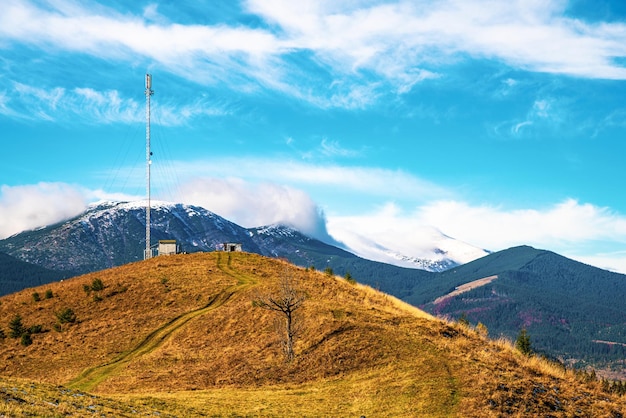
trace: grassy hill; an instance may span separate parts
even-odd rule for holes
[[[571,416],[617,417],[626,413],[624,399],[602,391],[600,382],[589,382],[544,361],[523,356],[504,341],[491,341],[464,325],[445,323],[388,295],[321,272],[299,268],[285,262],[248,253],[201,253],[155,258],[0,297],[0,327],[7,336],[0,340],[0,400],[0,415],[61,415],[92,416],[94,411],[115,417],[157,413],[163,416],[360,416],[428,417]],[[277,293],[280,279],[287,277],[308,297],[300,312],[302,329],[295,345],[295,361],[286,363],[275,328],[276,313],[252,306],[261,293]],[[18,314],[23,327],[33,329],[30,346],[9,335]]]

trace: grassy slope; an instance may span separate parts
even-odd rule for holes
[[[124,408],[141,408],[184,416],[204,414],[222,416],[526,416],[551,414],[555,416],[611,416],[614,411],[626,412],[620,400],[600,393],[595,384],[583,387],[574,377],[534,359],[523,358],[505,344],[491,342],[461,326],[444,323],[379,292],[319,273],[303,270],[286,263],[251,254],[208,253],[162,257],[84,276],[36,289],[41,295],[50,287],[56,297],[36,302],[31,298],[32,289],[1,298],[0,325],[7,333],[9,319],[19,312],[27,326],[41,323],[49,332],[33,335],[34,344],[25,348],[9,337],[0,346],[0,395],[19,378],[65,385],[99,394],[92,402],[118,410],[112,415],[123,415]],[[273,313],[252,307],[251,301],[260,290],[271,289],[282,275],[289,275],[310,296],[303,308],[303,332],[296,345],[297,359],[285,365],[274,329]],[[63,332],[54,331],[55,312],[69,306],[77,313],[78,323],[64,326]],[[98,293],[99,301],[82,289],[98,277],[107,287]],[[56,413],[59,407],[45,400],[55,395],[52,386],[40,403]],[[24,392],[39,390],[46,385],[20,386]],[[4,404],[14,407],[20,402]]]

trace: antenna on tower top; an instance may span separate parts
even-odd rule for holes
[[[145,84],[146,108],[146,193],[147,197],[146,214],[146,238],[144,254],[144,259],[148,259],[152,257],[150,233],[150,215],[151,211],[150,180],[151,153],[150,146],[150,97],[155,93],[152,89],[152,78],[151,74],[146,74]]]

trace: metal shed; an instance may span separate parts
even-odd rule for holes
[[[158,245],[158,255],[170,255],[179,253],[178,248],[177,241],[175,240],[159,240]]]
[[[222,243],[220,248],[218,248],[222,251],[229,252],[242,252],[242,244],[240,243]]]

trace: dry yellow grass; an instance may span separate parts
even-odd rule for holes
[[[42,324],[49,332],[33,335],[34,344],[25,348],[9,337],[0,346],[0,375],[66,385],[100,395],[104,401],[146,408],[178,416],[424,416],[428,417],[571,416],[618,416],[612,413],[626,413],[623,400],[601,393],[595,384],[583,386],[573,375],[541,360],[520,355],[506,342],[488,340],[469,328],[441,321],[386,294],[321,273],[298,268],[285,262],[250,254],[207,253],[157,258],[10,295],[0,300],[0,327],[6,330],[9,319],[18,312],[26,325]],[[282,275],[289,275],[309,297],[302,310],[304,329],[296,344],[296,360],[285,364],[273,325],[274,313],[253,307],[252,302],[258,291],[273,289]],[[55,331],[55,312],[68,306],[74,310],[79,322],[65,326],[62,332]],[[82,289],[97,277],[107,286],[94,301],[94,292],[87,293]],[[56,297],[35,302],[31,295],[35,290],[43,295],[49,287]]]

